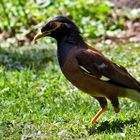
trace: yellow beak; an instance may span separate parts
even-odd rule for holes
[[[50,31],[46,31],[38,33],[34,36],[33,42],[34,41],[38,40],[38,39],[48,35],[50,34]]]

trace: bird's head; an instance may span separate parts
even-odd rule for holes
[[[79,35],[80,33],[79,29],[78,28],[71,20],[67,18],[62,16],[57,16],[59,17],[56,17],[49,21],[46,25],[41,28],[41,32],[37,34],[34,38],[34,40],[36,40],[42,37],[49,36],[54,38],[58,41],[68,37],[71,35]]]

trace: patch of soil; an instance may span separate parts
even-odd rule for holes
[[[140,8],[140,0],[113,0],[114,5],[116,8],[121,8],[125,7],[134,8]],[[112,1],[112,0],[111,0],[111,1]]]

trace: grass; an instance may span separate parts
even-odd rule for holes
[[[137,103],[127,99],[120,99],[121,109],[120,113],[115,114],[110,103],[108,109],[96,124],[93,126],[89,123],[91,118],[95,115],[99,108],[99,104],[93,98],[88,95],[83,93],[75,88],[65,79],[60,70],[55,57],[51,58],[49,56],[54,56],[54,52],[44,48],[28,48],[10,48],[10,52],[5,48],[0,49],[0,89],[1,89],[0,94],[0,139],[5,140],[16,140],[21,139],[26,140],[31,139],[35,140],[58,139],[88,139],[86,140],[94,139],[98,140],[99,139],[115,139],[140,140],[140,107]],[[133,76],[134,75],[140,81],[140,73],[139,69],[140,65],[139,61],[140,55],[140,44],[115,45],[109,46],[102,43],[103,44],[98,44],[98,49],[108,57],[117,63],[126,66]]]

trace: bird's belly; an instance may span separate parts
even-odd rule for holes
[[[67,66],[62,68],[63,73],[68,80],[74,85],[81,90],[91,95],[91,96],[102,97],[109,96],[111,95],[112,97],[112,94],[116,95],[118,90],[115,86],[112,85],[100,80],[93,77],[85,73],[78,67],[73,67],[71,64],[71,67],[69,67]],[[116,93],[112,92],[112,90],[113,92],[115,87],[116,89]]]

